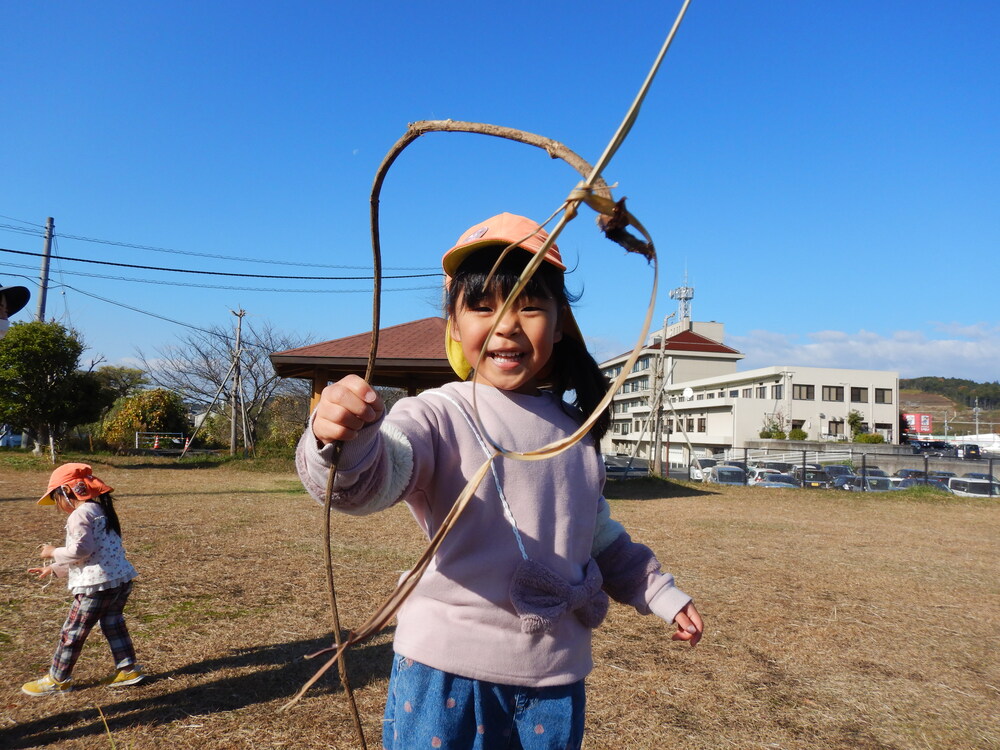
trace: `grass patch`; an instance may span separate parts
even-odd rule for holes
[[[722,487],[644,477],[608,483],[613,513],[636,539],[652,547],[706,616],[706,638],[696,650],[670,642],[668,625],[615,604],[594,636],[595,669],[588,679],[587,748],[716,750],[720,748],[997,748],[1000,735],[995,719],[1000,681],[1000,596],[995,572],[1000,568],[1000,502],[911,491],[879,493]],[[8,689],[0,715],[0,748],[57,747],[68,750],[116,746],[160,750],[324,747],[355,748],[352,724],[333,669],[292,712],[277,712],[319,665],[302,657],[329,644],[332,637],[323,573],[322,508],[300,491],[292,466],[224,460],[185,466],[165,457],[84,456],[113,487],[130,557],[140,573],[126,615],[150,681],[118,693],[96,686],[111,667],[106,645],[95,630],[73,676],[81,689],[52,701],[21,696],[16,687],[44,671],[70,600],[61,580],[47,587],[23,573],[39,543],[62,539],[64,516],[34,504],[52,467],[20,454],[18,470],[5,471],[10,454],[0,454],[0,525],[6,537],[0,548],[0,676]],[[400,570],[412,565],[426,543],[405,507],[367,517],[334,516],[333,555],[342,622],[348,629],[364,621],[390,592]],[[390,631],[350,652],[349,663],[368,739],[377,744],[392,652]]]

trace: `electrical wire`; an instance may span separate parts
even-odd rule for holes
[[[338,280],[372,280],[373,276],[302,276],[254,274],[170,268],[79,258],[49,254],[53,259],[117,267],[167,272],[197,274],[201,275],[284,280],[322,280],[327,281]],[[441,276],[440,272],[434,273],[398,275],[383,275],[383,279],[424,278]],[[35,257],[44,257],[44,253],[14,250],[7,248],[0,248],[0,252]]]
[[[89,273],[85,272],[65,270],[61,272],[73,276],[79,276],[116,281],[194,288],[257,292],[336,294],[372,293],[370,288],[358,289],[292,289],[249,287],[203,284],[150,279],[140,279]],[[432,289],[441,289],[440,285],[407,287],[385,290],[390,292],[417,291]],[[33,270],[32,266],[7,263],[5,267]]]
[[[299,261],[293,261],[270,259],[258,259],[190,251],[93,238],[83,236],[60,233],[52,235],[69,239],[106,245],[166,253],[225,260],[243,263],[256,263],[303,267],[326,268],[337,268],[351,270],[367,270],[370,266],[361,266],[337,264],[327,264]],[[0,224],[0,228],[33,236],[45,237],[45,227],[40,224],[41,230],[34,230],[7,224]],[[431,271],[433,267],[423,266],[419,267],[386,267],[386,270],[401,271]],[[15,218],[0,215],[0,217],[16,221],[23,221]]]

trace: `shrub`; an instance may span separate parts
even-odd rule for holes
[[[773,437],[772,431],[768,430],[761,430],[759,433],[759,437],[763,439],[769,439]]]
[[[777,430],[771,433],[772,438],[779,440],[784,440],[788,437],[785,432],[781,430]]]
[[[808,436],[806,432],[800,428],[793,428],[789,433],[789,440],[806,440]]]
[[[863,433],[855,435],[853,442],[862,443],[884,443],[884,439],[882,435],[877,433]]]

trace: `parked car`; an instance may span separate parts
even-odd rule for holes
[[[996,482],[987,480],[952,476],[947,481],[947,485],[950,491],[957,496],[968,497],[1000,497],[1000,482]]]
[[[832,488],[837,489],[848,489],[845,485],[852,483],[857,476],[853,474],[849,475],[845,474],[833,477]]]
[[[925,486],[930,488],[947,492],[951,492],[947,484],[937,479],[925,477],[909,477],[901,480],[895,487],[895,489],[905,489],[916,486]]]
[[[750,483],[755,484],[766,480],[770,475],[781,474],[778,470],[774,469],[757,467],[750,470]]]
[[[981,452],[978,444],[965,443],[958,446],[956,452],[957,458],[964,459],[977,459],[981,458]]]
[[[867,466],[857,471],[858,475],[862,475],[862,474],[873,477],[888,477],[888,473],[876,466]]]
[[[850,475],[852,477],[855,473],[852,467],[845,465],[835,465],[827,465],[822,468],[832,479],[839,476]]]
[[[794,477],[789,474],[781,473],[767,475],[765,480],[754,484],[755,487],[774,488],[797,488],[800,486],[798,481]]]
[[[814,488],[832,488],[832,478],[825,471],[814,469],[797,467],[792,471],[792,475],[803,487]]]
[[[766,461],[762,462],[758,462],[757,466],[761,468],[771,468],[783,473],[790,471],[793,467],[792,463],[781,462]]]
[[[910,445],[915,454],[924,454],[929,456],[946,457],[955,457],[957,453],[956,447],[944,441],[910,441]]]
[[[905,469],[900,469],[895,472],[895,476],[903,478],[917,477],[926,478],[927,475],[925,471],[916,469],[903,468]]]
[[[725,465],[717,465],[709,468],[705,473],[703,481],[707,483],[730,485],[746,485],[746,475],[744,471],[738,467]]]
[[[946,471],[932,471],[928,474],[930,478],[936,478],[941,479],[946,481],[949,478],[957,476],[956,472]]]
[[[851,481],[842,485],[842,489],[850,491],[886,492],[892,490],[892,483],[888,476],[859,475],[852,478]]]
[[[995,482],[1000,482],[996,477],[991,475],[987,473],[977,472],[970,472],[962,475],[963,478],[969,478],[978,479],[991,480]]]
[[[749,468],[747,464],[741,461],[733,460],[724,460],[724,465],[737,467],[744,471],[745,473],[749,472]]]
[[[690,465],[690,478],[695,481],[704,481],[704,476],[707,469],[719,463],[714,459],[708,458],[699,458],[693,460]]]

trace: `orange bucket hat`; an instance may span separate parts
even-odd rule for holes
[[[477,224],[462,233],[455,245],[445,253],[442,259],[442,267],[447,277],[446,286],[464,261],[476,250],[514,245],[534,254],[539,252],[548,238],[548,233],[537,223],[525,217],[504,212]],[[464,380],[468,378],[472,369],[464,354],[461,344],[451,337],[451,321],[445,327],[445,346],[450,365],[457,375]],[[584,343],[583,336],[571,312],[567,307],[563,316],[563,332]],[[553,243],[546,252],[545,260],[562,271],[566,270],[557,246]]]
[[[102,494],[112,492],[114,489],[92,474],[91,466],[81,463],[67,463],[55,469],[50,476],[46,493],[37,501],[37,505],[56,505],[55,500],[52,496],[52,492],[59,487],[66,487],[78,498],[85,500],[96,498]]]

